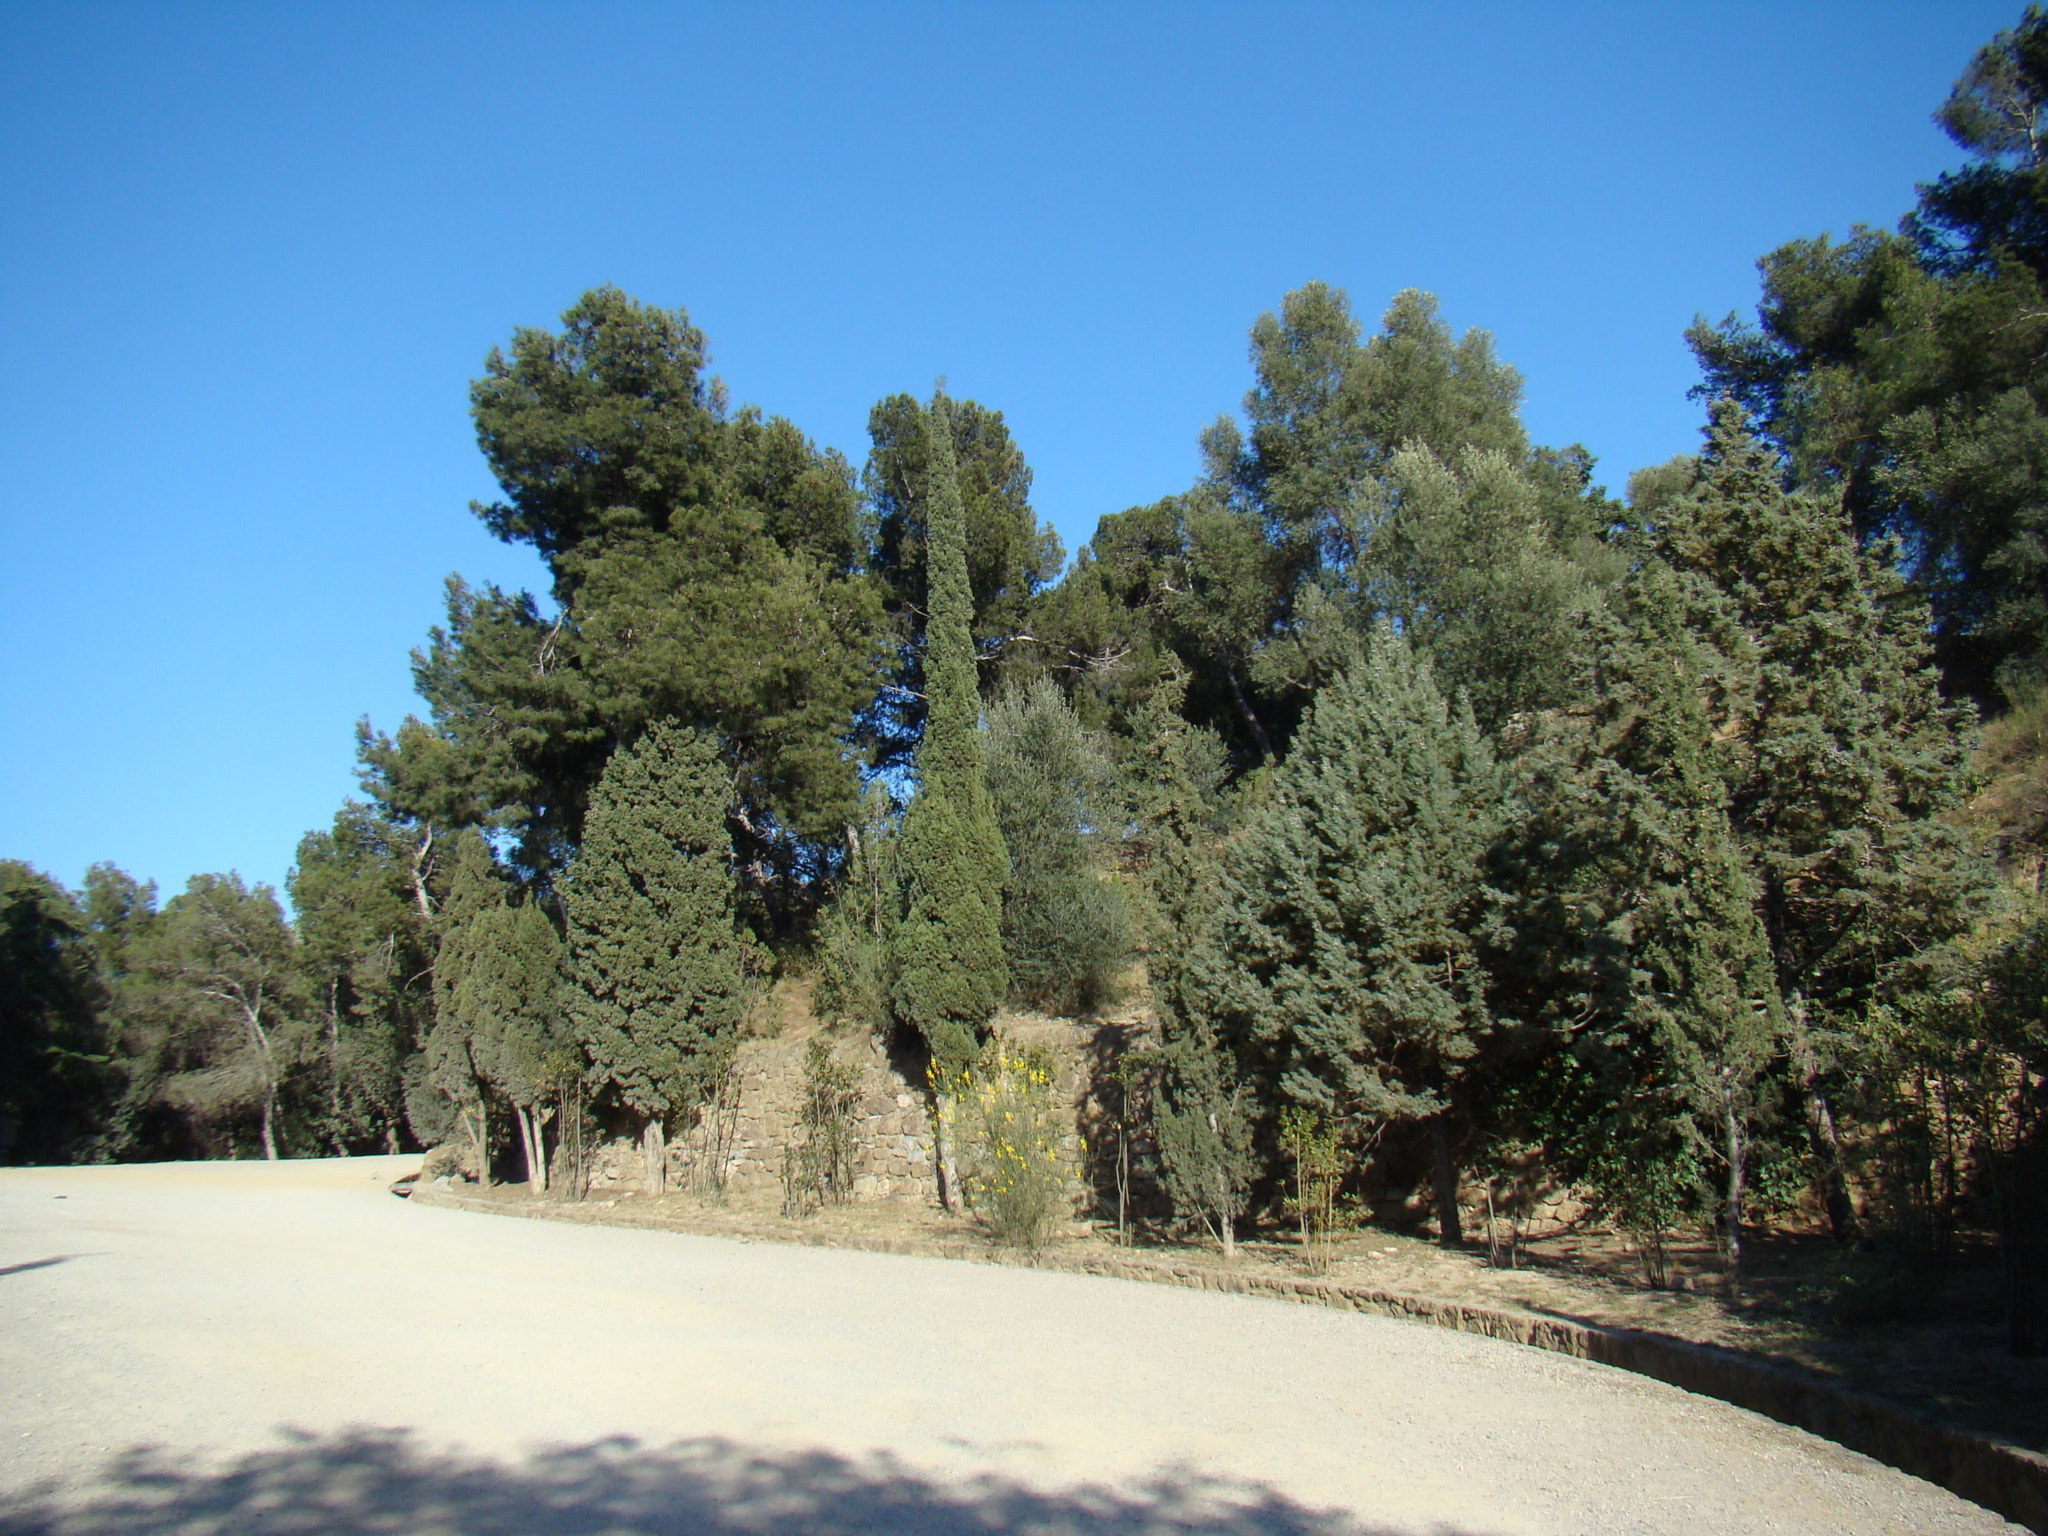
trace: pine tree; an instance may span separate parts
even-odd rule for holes
[[[898,1017],[921,1033],[942,1076],[962,1071],[975,1056],[981,1031],[1003,999],[1009,985],[1000,936],[1001,898],[1008,862],[986,780],[964,537],[945,396],[938,394],[931,405],[930,605],[925,666],[929,705],[915,758],[918,788],[904,815],[900,852],[906,909],[894,935],[893,994]]]
[[[86,1159],[120,1090],[120,1071],[109,1058],[107,1026],[100,1015],[104,999],[94,969],[85,916],[74,897],[57,882],[18,861],[0,859],[0,1162],[59,1162]]]
[[[1450,1140],[1444,1117],[1461,1073],[1490,1025],[1474,938],[1488,909],[1481,862],[1501,818],[1499,771],[1465,704],[1449,704],[1436,688],[1429,663],[1387,626],[1378,628],[1364,653],[1322,690],[1265,803],[1226,854],[1215,921],[1192,948],[1181,983],[1182,1005],[1208,1013],[1244,1077],[1259,1085],[1270,1112],[1295,1102],[1358,1129],[1394,1121],[1430,1121],[1437,1147],[1440,1227],[1446,1243],[1459,1240]]]
[[[747,998],[745,941],[735,926],[735,890],[725,818],[729,776],[708,735],[661,721],[609,761],[592,800],[584,838],[567,883],[572,1025],[598,1074],[645,1123],[643,1142],[649,1193],[665,1188],[665,1122],[696,1100],[737,1037]]]

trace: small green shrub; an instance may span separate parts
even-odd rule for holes
[[[1336,1196],[1342,1169],[1337,1128],[1315,1111],[1299,1106],[1288,1106],[1280,1116],[1280,1138],[1295,1166],[1295,1189],[1289,1203],[1297,1219],[1305,1262],[1311,1273],[1327,1274],[1331,1261],[1331,1239],[1335,1221]]]
[[[828,1038],[818,1034],[807,1045],[802,1096],[794,1135],[784,1143],[781,1173],[785,1215],[805,1215],[828,1203],[842,1203],[851,1197],[853,1160],[856,1152],[855,1114],[860,1100],[859,1071],[855,1066],[834,1060]]]

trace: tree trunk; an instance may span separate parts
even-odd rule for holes
[[[432,828],[427,828],[412,854],[410,874],[414,900],[423,920],[431,925],[435,916],[428,884],[428,862],[434,839]]]
[[[658,1117],[649,1121],[643,1133],[644,1189],[649,1196],[662,1196],[666,1189],[666,1146],[662,1121]]]
[[[1218,1151],[1217,1170],[1219,1203],[1217,1209],[1218,1226],[1225,1258],[1229,1260],[1234,1258],[1234,1227],[1229,1172],[1224,1159]],[[1209,1119],[1212,1129],[1216,1129],[1217,1117],[1212,1114]]]
[[[1446,1110],[1431,1117],[1430,1124],[1435,1157],[1436,1207],[1439,1224],[1439,1242],[1444,1247],[1461,1247],[1463,1239],[1457,1196],[1459,1179],[1452,1148],[1449,1120],[1450,1111]]]
[[[1740,1116],[1731,1102],[1724,1106],[1724,1155],[1727,1173],[1723,1219],[1726,1232],[1728,1277],[1731,1297],[1739,1292],[1742,1245],[1741,1226],[1743,1215],[1746,1172],[1746,1135]]]
[[[479,1098],[472,1112],[466,1109],[463,1113],[465,1128],[469,1133],[477,1170],[477,1181],[479,1189],[489,1188],[490,1184],[488,1116],[487,1105]]]
[[[337,1157],[346,1156],[341,1133],[341,1094],[338,1029],[338,981],[330,976],[328,987],[328,1020],[327,1037],[330,1077],[329,1093],[330,1105],[330,1139]]]
[[[2048,1354],[2048,1122],[2030,1121],[2023,1083],[2013,1150],[2002,1160],[2004,1176],[1999,1194],[2000,1240],[2008,1350],[2016,1357],[2030,1358]]]
[[[518,1119],[530,1193],[539,1196],[547,1193],[547,1173],[541,1122],[534,1106],[516,1104],[513,1108]]]
[[[1788,1012],[1792,1021],[1791,1056],[1800,1081],[1808,1143],[1820,1172],[1821,1191],[1835,1242],[1845,1246],[1860,1238],[1860,1223],[1846,1177],[1845,1162],[1831,1106],[1821,1081],[1820,1066],[1806,1032],[1807,1006],[1802,989],[1793,989],[1788,998]]]
[[[1242,718],[1253,735],[1265,765],[1271,767],[1278,762],[1272,742],[1263,724],[1253,710],[1235,668],[1229,662],[1223,661],[1224,670],[1232,692],[1234,702]]]
[[[275,1117],[276,1097],[274,1090],[267,1088],[262,1111],[261,1126],[261,1135],[265,1158],[269,1160],[277,1160],[278,1156],[273,1130]]]
[[[1822,1192],[1832,1234],[1837,1245],[1849,1246],[1861,1236],[1860,1220],[1847,1182],[1842,1151],[1829,1100],[1810,1075],[1803,1085],[1807,1134],[1810,1148],[1820,1169]]]

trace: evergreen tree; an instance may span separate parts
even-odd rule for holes
[[[18,861],[0,860],[0,1163],[45,1163],[83,1160],[103,1147],[104,1125],[119,1093],[121,1073],[111,1057],[86,921],[74,898],[61,885]]]
[[[1500,774],[1465,705],[1445,702],[1427,662],[1388,626],[1381,626],[1358,659],[1323,689],[1263,804],[1225,855],[1215,922],[1191,950],[1181,988],[1187,1006],[1207,1011],[1245,1078],[1259,1085],[1271,1113],[1284,1101],[1300,1104],[1359,1130],[1396,1121],[1430,1121],[1438,1150],[1440,1226],[1446,1243],[1459,1240],[1448,1111],[1461,1073],[1490,1027],[1475,940],[1489,907],[1481,862],[1501,822]]]
[[[464,1007],[464,988],[470,969],[488,946],[490,920],[505,907],[506,882],[488,845],[479,833],[469,829],[458,836],[444,900],[438,908],[433,982],[434,1022],[422,1041],[420,1055],[409,1064],[406,1090],[408,1118],[419,1140],[431,1146],[444,1140],[456,1129],[466,1140],[479,1184],[490,1183],[491,1146],[488,1083],[481,1061],[474,1013]]]
[[[1827,1069],[1835,1041],[1867,1034],[1871,1010],[1925,986],[1930,958],[1967,927],[1985,892],[1988,873],[1947,816],[1962,805],[1966,784],[1971,712],[1942,701],[1927,652],[1925,604],[1905,598],[1892,571],[1858,549],[1838,498],[1787,494],[1776,457],[1750,434],[1739,405],[1717,402],[1691,488],[1657,508],[1658,549],[1675,570],[1695,575],[1718,590],[1755,660],[1754,703],[1719,729],[1732,747],[1730,825],[1757,882],[1757,906],[1788,1028],[1789,1059],[1835,1234],[1846,1241],[1856,1229],[1833,1104],[1841,1078]]]
[[[1151,953],[1148,967],[1155,990],[1171,987],[1171,974],[1184,947],[1182,939],[1200,919],[1201,896],[1213,877],[1214,847],[1220,823],[1220,788],[1227,772],[1225,749],[1214,733],[1190,724],[1183,714],[1188,674],[1171,664],[1131,716],[1129,743],[1118,766],[1128,827],[1129,860],[1140,869],[1143,912],[1137,927]]]
[[[560,333],[522,328],[471,389],[479,440],[504,499],[475,510],[502,539],[532,544],[549,563],[557,612],[545,614],[534,596],[450,581],[447,622],[414,657],[415,680],[432,716],[389,737],[364,733],[365,786],[393,816],[434,826],[488,825],[516,833],[515,863],[544,892],[574,852],[591,792],[612,752],[664,717],[714,731],[736,770],[732,797],[739,869],[761,926],[784,932],[799,922],[858,800],[858,768],[844,744],[873,700],[884,657],[883,617],[874,581],[863,571],[860,507],[852,467],[781,420],[726,408],[721,391],[703,376],[703,339],[680,310],[659,310],[606,287],[584,295],[564,316]]]
[[[976,1056],[981,1031],[1003,999],[1009,983],[1000,936],[1001,902],[1008,860],[987,785],[961,508],[955,477],[946,397],[934,396],[929,534],[930,607],[925,664],[928,699],[925,727],[915,758],[918,787],[904,814],[900,843],[905,910],[894,936],[892,991],[898,1018],[920,1031],[942,1076],[962,1072]]]
[[[514,906],[502,904],[480,912],[468,931],[466,965],[452,1000],[481,1078],[512,1107],[530,1188],[537,1194],[547,1191],[546,1125],[551,1113],[547,1101],[568,1066],[563,1026],[562,943],[539,905],[528,901]]]
[[[1392,615],[1413,644],[1428,651],[1444,688],[1464,691],[1483,730],[1496,734],[1512,718],[1567,703],[1579,671],[1576,652],[1585,630],[1580,618],[1597,599],[1597,583],[1587,567],[1602,564],[1585,539],[1589,508],[1576,506],[1571,523],[1556,526],[1557,495],[1547,495],[1540,473],[1501,450],[1467,448],[1448,461],[1413,443],[1397,451],[1388,463],[1386,483],[1392,510],[1372,535],[1360,584],[1370,607]]]
[[[319,1045],[325,1081],[317,1135],[339,1155],[370,1150],[396,1151],[404,1121],[403,1073],[405,1061],[432,1026],[434,929],[422,899],[428,885],[419,868],[422,850],[413,830],[351,800],[336,815],[331,830],[306,834],[287,879],[309,1002],[322,1030]]]
[[[890,688],[872,720],[882,761],[897,764],[912,754],[925,715],[927,622],[931,603],[931,519],[936,495],[933,416],[908,394],[895,394],[875,404],[869,416],[870,453],[861,480],[872,523],[871,571],[880,587],[895,649]],[[1031,662],[1009,643],[1025,631],[1034,597],[1059,578],[1064,559],[1057,533],[1039,521],[1029,502],[1032,474],[1000,413],[970,400],[948,401],[946,413],[972,605],[970,628],[978,652],[993,662],[980,681],[990,694],[1001,676]]]
[[[1255,1165],[1242,1090],[1211,1026],[1201,1016],[1165,1012],[1166,1044],[1163,1052],[1161,1089],[1153,1110],[1162,1177],[1177,1213],[1200,1222],[1218,1239],[1227,1258],[1234,1253],[1235,1223],[1243,1213]]]
[[[254,1117],[256,1142],[265,1158],[276,1159],[289,1144],[287,1082],[302,1064],[310,1033],[294,936],[270,886],[247,886],[234,873],[194,875],[182,893],[168,901],[129,959],[140,974],[133,997],[163,1045],[153,1091],[159,1103],[184,1120],[194,1140],[216,1152],[232,1151]]]
[[[648,1189],[658,1194],[665,1184],[665,1123],[697,1101],[735,1043],[748,1001],[748,945],[738,929],[725,818],[730,778],[710,737],[670,722],[657,722],[637,742],[614,755],[596,789],[582,844],[567,879],[571,1024],[599,1076],[631,1111],[643,1117]]]
[[[153,989],[144,966],[150,941],[160,920],[155,882],[138,882],[108,862],[89,867],[80,900],[109,1046],[119,1065],[121,1080],[117,1101],[111,1106],[102,1144],[103,1155],[118,1160],[204,1155],[185,1138],[185,1125],[158,1094],[169,1057],[168,1024],[148,1003]]]
[[[887,971],[890,942],[901,909],[901,887],[895,803],[885,783],[871,783],[863,798],[861,824],[847,829],[848,850],[819,938],[819,974],[815,1000],[822,1017],[853,1021],[878,1037],[886,1033],[891,1018]]]
[[[1757,904],[1758,888],[1728,816],[1733,730],[1755,708],[1755,653],[1711,585],[1676,573],[1646,550],[1594,637],[1588,707],[1558,725],[1561,739],[1531,758],[1528,823],[1516,840],[1528,864],[1511,921],[1517,943],[1504,972],[1541,976],[1547,1002],[1523,996],[1564,1054],[1546,1075],[1555,1098],[1539,1125],[1559,1162],[1624,1206],[1672,1186],[1671,1171],[1690,1164],[1718,1169],[1720,1223],[1733,1270],[1739,1263],[1744,1205],[1758,1132],[1775,1110],[1769,1074],[1783,1047],[1784,1023]]]
[[[897,1018],[917,1030],[930,1050],[934,1083],[939,1097],[940,1159],[945,1201],[957,1206],[960,1191],[948,1130],[953,1092],[978,1055],[981,1033],[1009,988],[999,926],[1008,859],[989,794],[979,720],[980,702],[962,510],[956,477],[947,399],[940,392],[933,399],[927,565],[930,587],[924,665],[928,704],[914,762],[919,785],[903,817],[900,854],[904,907],[891,947],[892,996]]]
[[[1980,49],[1936,116],[1968,161],[1920,187],[1918,205],[1895,233],[1858,228],[1843,242],[1821,237],[1790,242],[1762,257],[1757,323],[1696,321],[1687,336],[1703,366],[1702,398],[1734,394],[1787,456],[1795,485],[1841,491],[1860,540],[1894,536],[1934,609],[1936,647],[1950,692],[1996,702],[2048,671],[2048,295],[2048,16],[2030,5],[2020,24]]]
[[[1109,798],[1110,767],[1100,739],[1084,731],[1071,707],[1051,680],[1041,677],[1007,691],[988,711],[987,782],[1010,865],[1003,895],[1001,932],[1013,993],[1027,1005],[1057,1014],[1092,1010],[1106,995],[1127,949],[1129,918],[1121,888],[1105,880],[1098,848],[1113,811]]]

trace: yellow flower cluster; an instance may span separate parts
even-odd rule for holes
[[[934,1082],[942,1106],[950,1105],[952,1122],[947,1129],[959,1152],[968,1200],[998,1242],[1012,1246],[1039,1248],[1055,1236],[1071,1204],[1072,1172],[1061,1148],[1071,1129],[1063,1124],[1052,1061],[1043,1050],[1020,1050],[998,1034],[972,1066],[949,1083]]]

